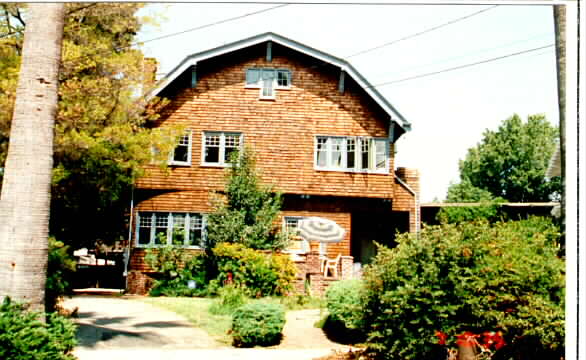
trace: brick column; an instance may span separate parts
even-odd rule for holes
[[[341,271],[339,272],[340,276],[340,279],[349,279],[353,278],[353,257],[351,256],[342,256],[341,259]]]

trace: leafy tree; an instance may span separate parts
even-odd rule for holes
[[[469,149],[466,158],[459,163],[461,184],[451,185],[448,191],[448,199],[462,201],[468,200],[477,201],[487,196],[487,192],[494,197],[501,197],[507,201],[514,202],[531,202],[548,201],[560,194],[562,189],[558,177],[551,180],[545,180],[545,173],[556,146],[557,130],[554,126],[550,125],[543,115],[533,115],[528,117],[528,121],[524,123],[518,115],[514,115],[502,122],[497,131],[485,130],[482,141],[475,147]]]
[[[281,232],[276,224],[276,220],[282,205],[282,197],[270,187],[260,184],[258,175],[256,171],[254,157],[250,149],[246,148],[242,153],[233,153],[231,157],[231,166],[229,170],[224,197],[215,197],[215,210],[208,216],[207,225],[207,238],[209,243],[207,248],[212,249],[215,244],[224,242],[231,243],[239,243],[254,249],[283,249],[287,244],[287,236]]]
[[[157,118],[157,112],[164,103],[157,100],[147,106],[139,97],[145,81],[143,54],[133,44],[134,37],[144,23],[151,20],[134,15],[144,5],[136,3],[68,3],[66,9],[62,57],[59,81],[59,98],[55,129],[50,232],[59,239],[68,243],[75,241],[80,245],[91,245],[96,240],[108,241],[125,235],[123,210],[128,206],[133,181],[141,175],[142,165],[151,161],[151,144],[161,149],[161,159],[172,148],[176,129],[151,131],[150,123]],[[18,68],[20,64],[22,37],[29,9],[25,4],[0,4],[0,168],[5,160]]]

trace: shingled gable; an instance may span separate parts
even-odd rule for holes
[[[147,99],[157,96],[173,83],[179,76],[193,67],[199,62],[236,51],[267,42],[272,42],[304,54],[339,68],[341,72],[347,74],[380,106],[393,122],[399,126],[401,130],[396,132],[395,136],[395,140],[404,132],[411,130],[411,125],[369,82],[349,63],[345,60],[338,58],[295,41],[271,32],[268,32],[245,39],[187,56],[184,60],[162,79],[156,87],[147,95]]]

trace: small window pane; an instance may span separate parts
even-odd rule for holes
[[[290,72],[286,70],[279,70],[277,73],[277,86],[282,87],[286,87],[290,86]]]
[[[167,244],[167,239],[168,217],[168,213],[155,214],[155,236],[154,243],[158,245]]]
[[[362,139],[361,144],[361,168],[364,169],[369,169],[370,165],[369,163],[370,155],[371,142],[367,139]]]
[[[190,214],[189,218],[189,222],[190,226],[189,232],[188,245],[191,246],[202,246],[203,244],[202,240],[203,230],[203,221],[201,215]]]
[[[140,245],[146,245],[150,243],[150,238],[152,222],[152,213],[139,213],[139,220],[138,243]]]
[[[331,150],[332,158],[331,166],[334,168],[341,168],[342,166],[342,150],[343,140],[345,139],[339,138],[331,138],[330,141]]]
[[[347,140],[346,138],[346,154],[347,152],[346,158],[347,164],[347,168],[352,169],[354,169],[356,165],[355,162],[355,156],[356,140],[352,138],[348,138]]]
[[[175,213],[173,216],[173,221],[172,244],[174,245],[183,245],[185,240],[185,214]]]
[[[317,138],[317,145],[316,143],[317,149],[317,166],[320,167],[326,167],[327,165],[327,138],[323,137],[319,137],[321,138]]]
[[[209,163],[219,163],[220,159],[220,134],[205,134],[204,162]]]
[[[381,140],[377,139],[378,140],[374,140],[376,151],[376,169],[384,169],[386,168],[387,158],[387,150],[386,152],[387,143],[385,140]]]
[[[173,161],[178,162],[187,162],[189,161],[188,157],[189,153],[189,149],[188,146],[183,145],[179,145],[174,149],[173,160]]]
[[[246,73],[246,84],[250,86],[253,85],[258,85],[260,78],[260,69],[248,69]]]

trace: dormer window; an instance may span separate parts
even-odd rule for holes
[[[246,88],[256,88],[260,89],[260,99],[275,99],[275,89],[289,89],[291,85],[291,71],[284,69],[258,68],[254,68],[246,70]]]

